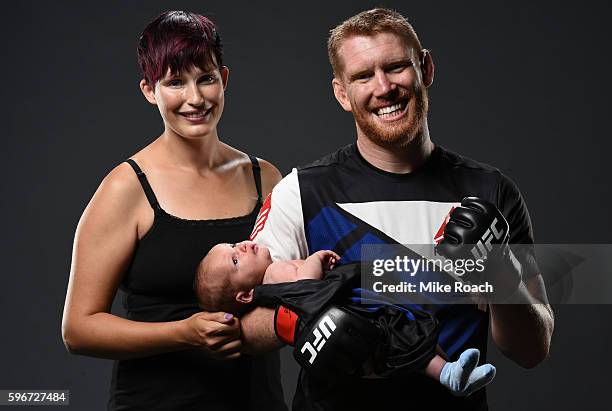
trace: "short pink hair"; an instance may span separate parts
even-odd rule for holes
[[[220,37],[214,24],[210,19],[198,14],[182,11],[166,11],[146,26],[139,40],[137,49],[138,61],[145,80],[150,86],[154,86],[160,78],[164,77],[168,70],[175,74],[189,70],[194,66],[203,70],[223,66],[223,49]]]

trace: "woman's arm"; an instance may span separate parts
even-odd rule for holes
[[[276,184],[282,179],[282,175],[276,167],[267,161],[260,159],[259,161],[261,169],[262,185],[262,195],[264,199],[269,195]]]
[[[186,320],[172,322],[150,323],[132,321],[109,314],[115,294],[134,252],[138,239],[138,212],[143,210],[143,201],[148,205],[136,176],[127,164],[121,164],[105,178],[85,210],[77,227],[73,249],[72,263],[62,323],[62,336],[68,350],[72,353],[116,359],[141,357],[196,346],[202,347],[214,356],[230,358],[238,356],[240,347],[238,319],[225,319],[223,313],[199,313]]]

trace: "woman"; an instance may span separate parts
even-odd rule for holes
[[[224,108],[224,92],[228,79],[228,69],[223,64],[222,45],[214,24],[204,16],[180,11],[164,12],[144,29],[138,47],[138,58],[144,77],[140,84],[144,97],[159,108],[165,131],[157,139],[110,172],[104,179],[83,214],[76,231],[71,272],[62,325],[63,339],[70,352],[116,360],[110,392],[109,409],[242,409],[266,402],[266,409],[284,408],[278,377],[278,364],[262,363],[241,354],[239,319],[230,314],[200,312],[192,287],[196,266],[212,245],[221,242],[238,242],[249,236],[262,201],[281,177],[277,169],[268,162],[251,157],[219,141],[217,125]],[[109,313],[118,286],[126,291],[127,320]]]

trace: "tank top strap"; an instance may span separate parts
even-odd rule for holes
[[[125,160],[134,170],[139,180],[147,198],[152,208],[157,211],[160,207],[157,199],[146,177],[146,176],[136,162],[132,159]]]
[[[258,197],[257,203],[260,204],[262,203],[262,191],[261,174],[261,170],[258,159],[256,157],[249,155],[252,165],[254,178],[257,191]]]

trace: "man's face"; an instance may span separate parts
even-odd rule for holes
[[[353,36],[343,41],[338,52],[343,67],[334,82],[334,90],[339,101],[344,109],[353,113],[359,131],[377,145],[389,147],[403,147],[410,143],[422,128],[427,112],[428,104],[426,90],[414,66],[418,59],[417,52],[400,37],[392,33],[379,33],[372,36],[360,35]]]

